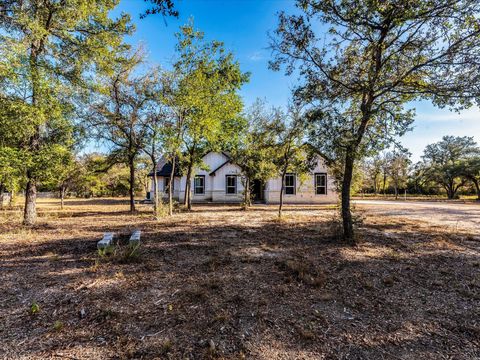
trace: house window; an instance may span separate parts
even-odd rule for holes
[[[327,174],[323,173],[316,173],[315,176],[315,194],[318,195],[327,195]]]
[[[237,176],[235,175],[226,175],[226,194],[236,194],[237,192]]]
[[[169,177],[165,177],[164,180],[164,192],[169,192],[170,177],[169,179]],[[172,191],[174,190],[174,184],[173,182]]]
[[[194,194],[205,194],[205,176],[203,175],[196,175],[194,179]]]
[[[291,174],[291,173],[285,175],[284,193],[288,195],[295,195],[296,191],[296,178],[295,174]]]

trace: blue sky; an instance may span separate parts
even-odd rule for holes
[[[130,13],[137,30],[128,40],[131,44],[144,46],[148,55],[148,61],[153,65],[160,65],[167,67],[173,62],[175,41],[174,34],[179,26],[186,23],[192,16],[196,27],[205,32],[206,38],[223,41],[227,49],[233,52],[240,63],[242,70],[252,73],[250,82],[244,86],[241,93],[247,106],[259,97],[267,100],[270,105],[281,106],[286,105],[297,78],[284,76],[282,72],[274,72],[268,69],[268,61],[270,57],[267,33],[274,31],[277,21],[277,13],[282,10],[294,12],[293,0],[180,0],[176,2],[180,15],[179,19],[169,18],[164,19],[161,15],[150,16],[144,19],[138,19],[143,5],[140,0],[121,0],[117,11]],[[411,103],[417,114],[413,132],[406,133],[401,142],[413,153],[412,160],[418,161],[426,144],[441,140],[442,135],[474,136],[476,141],[480,143],[480,111],[477,107],[458,114],[445,109],[437,109],[427,102]]]

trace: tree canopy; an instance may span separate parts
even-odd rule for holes
[[[424,151],[423,159],[425,172],[424,176],[444,188],[447,193],[449,199],[454,199],[459,188],[464,185],[467,179],[464,175],[475,171],[475,166],[473,161],[474,157],[480,155],[480,149],[475,142],[472,137],[464,137],[444,136],[441,141],[427,146]]]
[[[284,68],[288,75],[297,70],[303,80],[295,92],[297,99],[310,106],[310,120],[317,126],[311,137],[320,152],[331,162],[340,162],[343,167],[340,180],[342,191],[342,210],[344,237],[350,243],[354,243],[353,224],[350,209],[350,191],[354,165],[357,160],[367,155],[371,155],[385,147],[408,130],[413,120],[414,112],[405,108],[405,104],[416,99],[431,99],[436,105],[443,106],[467,107],[477,100],[478,93],[480,54],[480,28],[478,24],[480,4],[473,0],[448,0],[429,2],[409,1],[298,0],[296,4],[301,13],[294,15],[280,13],[278,26],[271,41],[274,57],[270,64],[273,70]]]
[[[1,130],[2,146],[9,146],[21,151],[25,166],[26,192],[24,223],[31,226],[37,217],[35,207],[37,184],[48,179],[50,174],[54,173],[56,162],[62,153],[68,152],[72,144],[74,116],[78,98],[78,88],[90,86],[93,73],[108,70],[119,49],[127,47],[122,43],[124,35],[132,31],[128,15],[123,15],[116,19],[110,18],[109,13],[117,5],[116,1],[95,0],[91,1],[80,0],[50,1],[37,0],[21,1],[12,0],[3,3],[0,15],[0,95],[1,106],[0,122],[5,132]]]

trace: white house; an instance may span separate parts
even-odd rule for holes
[[[203,158],[203,163],[208,170],[200,169],[195,169],[192,179],[192,202],[238,203],[243,201],[244,182],[241,168],[232,162],[228,154],[217,152],[209,152]],[[335,188],[333,177],[329,175],[328,169],[323,159],[319,156],[315,167],[309,176],[300,178],[294,173],[287,174],[285,179],[284,198],[284,203],[299,204],[336,203],[338,197]],[[281,177],[268,179],[265,183],[255,181],[252,188],[252,197],[254,201],[270,204],[274,204],[279,202],[281,187]],[[167,198],[168,192],[169,180],[172,168],[171,164],[161,160],[158,165],[156,174],[157,178],[158,190],[162,197]],[[183,201],[185,194],[186,176],[180,174],[176,170],[173,187],[173,195],[176,200]],[[152,180],[149,194],[146,198],[153,199],[153,182]]]

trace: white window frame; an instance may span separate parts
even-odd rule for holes
[[[294,173],[287,173],[286,175],[285,173],[284,186],[284,195],[288,195],[292,196],[296,195],[296,174]],[[288,185],[287,187],[287,178],[291,178],[289,177],[293,177],[293,185]],[[293,192],[291,193],[287,193],[287,188],[292,189],[293,189]]]
[[[314,176],[314,187],[315,195],[323,196],[321,195],[327,195],[328,191],[327,180],[327,173],[315,173]],[[324,185],[320,185],[318,180],[320,176],[324,178]],[[324,188],[324,193],[319,193],[318,190],[322,188]]]
[[[225,191],[226,195],[236,195],[237,193],[237,175],[232,174],[228,174],[225,178],[225,186],[226,184]],[[233,186],[228,184],[229,177],[234,179],[234,184]],[[234,192],[228,192],[229,188],[233,188]]]
[[[195,175],[193,183],[194,191],[194,195],[203,195],[205,194],[205,190],[206,182],[205,184],[206,178],[205,180],[205,175]],[[197,179],[202,179],[202,186],[197,186]],[[199,192],[198,193],[197,188],[201,188],[203,192]]]

